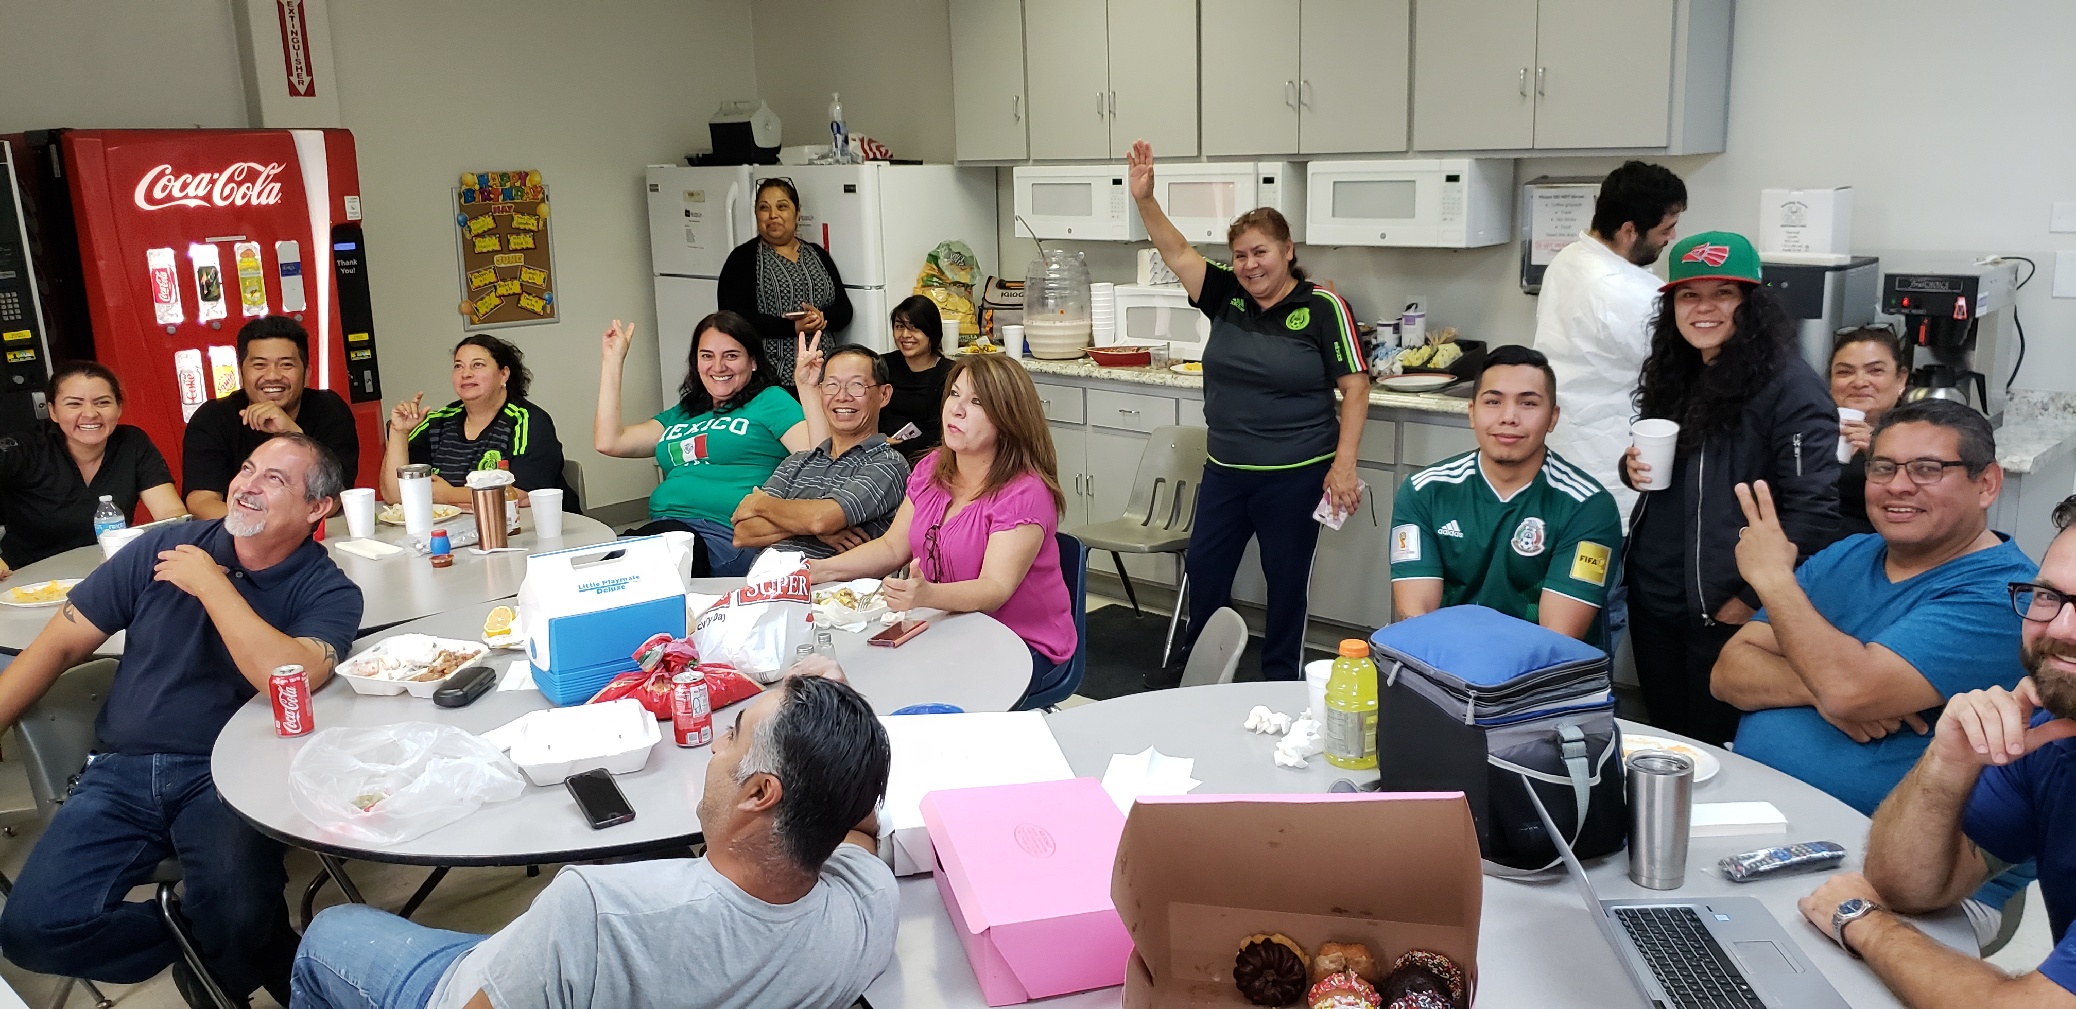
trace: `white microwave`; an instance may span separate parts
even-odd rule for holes
[[[1135,345],[1168,343],[1171,358],[1178,360],[1200,360],[1210,332],[1210,322],[1199,309],[1191,305],[1186,291],[1178,285],[1118,285],[1115,289],[1117,323],[1113,335],[1104,343]]]
[[[1049,165],[1013,167],[1012,174],[1015,236],[1039,239],[1134,241],[1146,239],[1146,232],[1130,197],[1126,169],[1124,165]]]
[[[1467,248],[1491,246],[1512,240],[1512,159],[1444,159],[1434,160],[1315,161],[1308,164],[1307,242],[1314,245]]]
[[[1271,207],[1282,213],[1291,226],[1293,241],[1304,242],[1306,177],[1302,164],[1283,162],[1157,164],[1155,175],[1155,199],[1171,221],[1192,244],[1226,245],[1229,227],[1240,214],[1262,207]]]

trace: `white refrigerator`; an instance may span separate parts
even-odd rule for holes
[[[910,294],[928,253],[944,240],[962,241],[975,251],[982,278],[998,271],[995,169],[869,163],[857,165],[700,167],[655,166],[648,169],[652,253],[655,275],[662,387],[665,402],[675,402],[690,350],[692,325],[716,308],[717,277],[730,251],[756,234],[753,215],[755,181],[774,176],[789,178],[800,193],[799,237],[826,248],[835,263],[854,313],[852,325],[835,336],[839,342],[862,344],[878,351],[892,350],[888,312]]]

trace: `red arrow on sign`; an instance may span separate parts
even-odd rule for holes
[[[284,56],[284,69],[290,97],[315,97],[314,75],[308,43],[305,15],[305,0],[276,0],[277,14]]]

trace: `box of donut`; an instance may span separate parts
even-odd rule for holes
[[[1297,1007],[1304,1009],[1468,1009],[1475,994],[1482,881],[1475,826],[1462,793],[1339,793],[1328,795],[1195,795],[1142,797],[1133,805],[1118,844],[1111,898],[1134,944],[1121,1003],[1128,1009],[1176,1006]]]

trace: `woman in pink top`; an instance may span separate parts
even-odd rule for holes
[[[922,608],[951,612],[985,612],[995,617],[1024,639],[1033,656],[1032,691],[1054,685],[1077,646],[1071,599],[1063,578],[1055,532],[1065,500],[1058,483],[1055,452],[1036,390],[1024,369],[1013,360],[992,356],[962,356],[949,373],[942,410],[943,444],[917,463],[908,482],[907,497],[884,536],[834,557],[809,562],[815,583],[884,576],[882,593],[894,611]],[[913,563],[903,577],[886,577]]]

